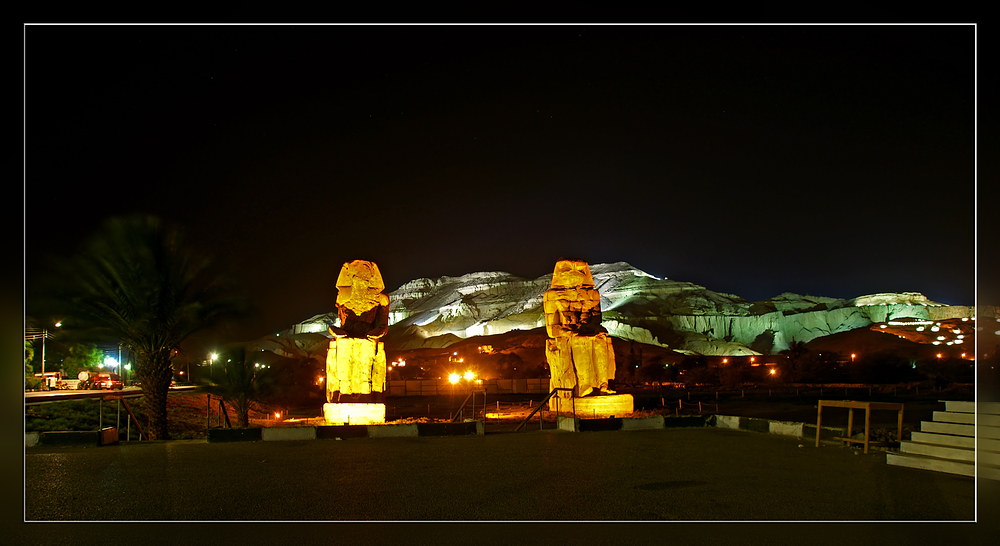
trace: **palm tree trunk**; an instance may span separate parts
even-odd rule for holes
[[[167,405],[167,396],[173,372],[168,350],[155,353],[144,359],[140,358],[137,363],[139,377],[142,383],[144,394],[144,408],[149,421],[149,427],[148,431],[150,439],[155,440],[170,439],[168,428]]]
[[[245,397],[241,396],[236,401],[238,423],[238,427],[245,428],[249,427],[249,419],[250,401]]]

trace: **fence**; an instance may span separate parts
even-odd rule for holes
[[[462,380],[455,384],[450,383],[447,379],[423,380],[388,380],[388,396],[426,396],[460,394],[465,394],[473,390],[480,391],[484,389],[491,394],[549,394],[549,378],[523,378],[521,379],[492,379],[473,382]]]

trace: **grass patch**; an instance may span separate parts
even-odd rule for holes
[[[75,431],[96,431],[103,426],[118,426],[120,438],[124,441],[127,436],[138,441],[138,431],[134,425],[129,423],[130,417],[124,406],[113,400],[101,402],[97,399],[71,400],[25,407],[25,432]],[[168,429],[172,439],[195,439],[206,438],[208,407],[207,394],[198,392],[171,392],[168,397],[167,409],[168,417]],[[128,403],[144,430],[148,427],[148,419],[143,409],[141,399],[130,399]],[[219,416],[218,399],[213,400],[211,427],[218,426]],[[251,418],[261,423],[267,414],[262,411],[251,411]],[[231,423],[235,426],[237,421],[235,411],[227,407]]]

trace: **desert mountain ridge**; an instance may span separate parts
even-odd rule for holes
[[[792,340],[805,343],[820,337],[902,319],[935,321],[975,317],[975,307],[944,305],[915,292],[869,294],[847,299],[785,293],[760,301],[748,301],[736,295],[716,292],[690,282],[660,279],[623,262],[590,265],[595,284],[601,295],[602,323],[613,337],[671,349],[684,355],[730,355],[775,354],[787,348]],[[389,294],[390,328],[385,340],[387,349],[444,348],[466,338],[544,327],[543,293],[551,287],[551,273],[530,280],[502,272],[477,272],[456,277],[422,278],[407,282]],[[324,332],[339,321],[335,310],[309,318],[285,331],[289,333]],[[997,308],[990,308],[987,314],[998,315]]]

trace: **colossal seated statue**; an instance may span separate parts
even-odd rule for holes
[[[545,292],[543,302],[547,333],[549,338],[546,343],[546,357],[551,375],[551,388],[557,387],[575,389],[572,393],[561,391],[558,396],[565,398],[586,396],[596,389],[602,394],[610,394],[609,381],[615,376],[615,362],[611,339],[601,324],[600,293],[596,290],[588,264],[578,260],[560,260],[555,267],[550,290]]]
[[[378,340],[387,333],[389,297],[383,293],[384,284],[377,265],[370,261],[356,260],[343,265],[336,284],[338,291],[336,303],[341,326],[328,329],[333,336],[327,356],[327,403],[339,402],[342,395],[365,395],[385,392],[386,360],[383,343]]]

